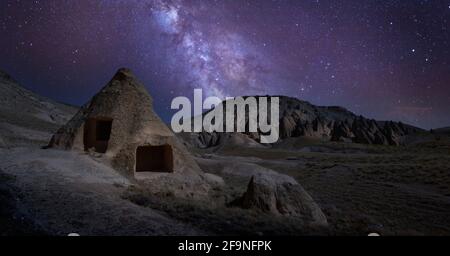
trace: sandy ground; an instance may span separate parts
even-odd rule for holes
[[[45,150],[34,148],[15,148],[13,149],[0,149],[1,158],[0,165],[1,190],[3,197],[2,204],[15,209],[2,214],[12,213],[11,220],[20,226],[13,227],[9,225],[10,230],[3,230],[4,233],[65,235],[74,232],[84,235],[189,235],[205,234],[196,228],[173,219],[161,212],[153,210],[149,207],[141,207],[125,199],[121,196],[131,183],[111,169],[82,154],[53,150]],[[15,201],[5,201],[12,197]]]

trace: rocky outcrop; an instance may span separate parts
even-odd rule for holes
[[[154,173],[165,172],[188,176],[193,179],[202,180],[199,175],[201,171],[192,156],[173,133],[163,122],[153,109],[153,100],[142,83],[135,77],[131,70],[123,68],[118,71],[107,85],[100,90],[88,103],[84,105],[76,115],[55,133],[48,146],[50,147],[91,153],[95,151],[97,155],[107,161],[116,169],[135,178],[148,176]]]
[[[278,215],[302,218],[307,222],[315,225],[326,226],[327,224],[327,219],[321,210],[308,193],[304,190],[302,186],[295,181],[291,177],[279,174],[258,174],[251,177],[247,190],[241,197],[231,203],[231,205],[241,207],[245,209],[250,209],[259,210],[263,212]]]
[[[200,133],[198,137],[196,137],[196,141],[195,142],[198,146],[198,147],[203,148],[214,147],[212,146],[218,145],[229,136],[224,135],[226,134],[220,133],[215,133],[217,132],[212,133],[208,133],[204,132],[205,133]]]
[[[284,97],[280,97],[280,134],[281,138],[297,137],[301,136],[317,138],[327,140],[359,143],[364,144],[397,145],[401,144],[402,137],[422,130],[399,122],[383,122],[365,118],[362,116],[357,116],[351,112],[341,107],[327,107],[315,106],[309,103],[292,98]]]
[[[342,107],[328,107],[316,106],[304,101],[289,97],[280,96],[280,110],[279,114],[280,132],[280,139],[295,137],[309,137],[327,141],[335,141],[383,145],[400,145],[404,136],[416,133],[423,130],[418,128],[398,122],[386,121],[377,121],[372,119],[368,119],[362,116],[358,116]],[[221,134],[203,132],[195,134],[197,146],[204,148],[219,146],[224,140],[225,135]],[[259,134],[244,133],[250,138],[259,142]]]
[[[184,141],[186,146],[190,147],[206,149],[208,148],[221,149],[237,147],[250,148],[262,148],[266,146],[259,143],[257,138],[250,136],[252,135],[241,133],[218,133],[216,132],[212,133],[204,132],[199,133],[181,133],[177,135]]]

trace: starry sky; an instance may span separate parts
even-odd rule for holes
[[[338,105],[368,117],[383,120],[398,120],[425,128],[450,127],[450,0],[298,0],[294,1],[268,0],[167,1],[155,0],[1,0],[0,5],[0,69],[6,71],[27,88],[56,100],[80,106],[106,84],[119,67],[130,67],[152,94],[156,111],[167,121],[171,118],[170,102],[176,96],[192,96],[194,88],[203,88],[205,96],[273,95],[288,95],[319,105]]]

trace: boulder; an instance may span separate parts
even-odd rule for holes
[[[303,219],[307,222],[316,225],[327,226],[327,221],[326,217],[319,207],[311,197],[303,188],[303,187],[290,177],[285,175],[265,173],[252,176],[245,193],[238,199],[231,203],[231,205],[238,206],[245,209],[253,209],[272,214],[283,216],[298,217]]]

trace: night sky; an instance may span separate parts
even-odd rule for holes
[[[194,88],[203,88],[207,95],[227,96],[272,94],[293,96],[318,105],[338,105],[371,118],[397,120],[427,128],[450,126],[450,0],[340,0],[329,1],[321,0],[274,1],[264,0],[247,1],[241,0],[214,1],[101,0],[55,1],[33,0],[0,0],[0,68],[13,76],[24,86],[40,94],[62,102],[81,105],[106,84],[119,67],[130,67],[149,90],[155,100],[155,109],[166,121],[171,119],[170,103],[174,96],[192,96]]]

